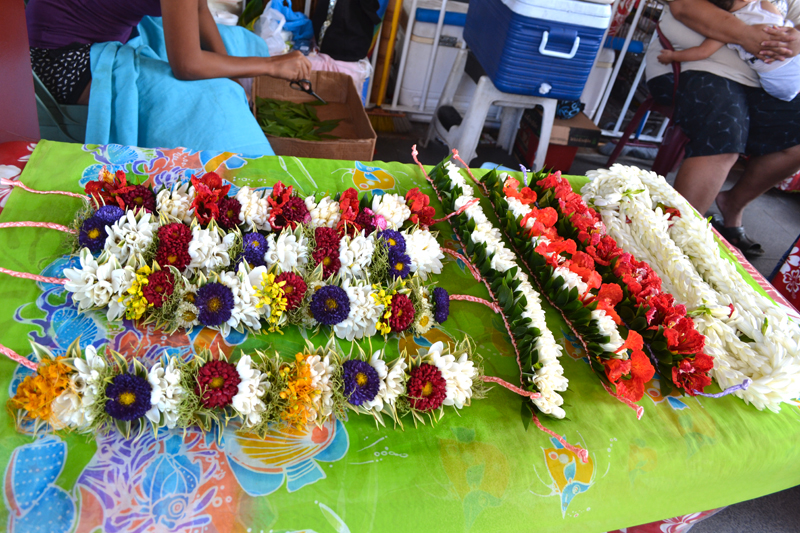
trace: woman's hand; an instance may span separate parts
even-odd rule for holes
[[[659,63],[667,65],[672,63],[674,60],[673,55],[674,57],[674,52],[667,49],[663,49],[660,53],[657,59]]]
[[[304,79],[309,79],[311,72],[311,63],[300,51],[293,51],[287,54],[268,58],[268,71],[266,74],[273,77],[293,81]]]

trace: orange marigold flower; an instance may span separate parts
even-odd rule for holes
[[[305,357],[301,354],[297,354],[295,366],[285,366],[282,370],[288,377],[286,388],[280,394],[281,398],[289,402],[281,417],[286,423],[295,427],[303,427],[316,418],[314,400],[320,395],[320,391],[313,387],[313,378],[311,374],[311,367],[306,362]]]
[[[39,364],[36,375],[26,377],[24,381],[18,386],[15,396],[9,400],[9,406],[13,409],[21,409],[27,411],[27,417],[31,419],[40,419],[46,422],[50,422],[52,415],[51,405],[53,401],[70,386],[69,374],[73,371],[60,361],[65,358],[59,357],[55,360],[45,359]]]

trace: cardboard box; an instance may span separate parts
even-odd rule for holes
[[[556,171],[569,172],[579,147],[596,147],[600,138],[600,129],[591,122],[585,114],[581,113],[571,119],[567,120],[555,119],[544,165],[544,167]],[[539,142],[539,136],[541,129],[542,113],[537,110],[526,110],[521,121],[514,148],[515,154],[525,166],[532,167]]]
[[[330,134],[336,136],[337,140],[317,141],[309,141],[266,135],[276,155],[283,155],[313,158],[349,160],[372,161],[377,137],[373,129],[351,77],[345,74],[334,72],[312,71],[310,80],[314,91],[327,102],[327,105],[315,107],[320,120],[341,119],[340,123]],[[302,91],[292,89],[287,81],[266,76],[254,79],[252,91],[253,110],[255,114],[255,96],[300,103],[316,101],[314,97]]]

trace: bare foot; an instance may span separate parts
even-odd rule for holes
[[[742,216],[743,210],[734,210],[729,204],[730,200],[729,198],[730,190],[725,191],[720,191],[715,200],[717,205],[724,220],[725,227],[737,227],[742,225]]]

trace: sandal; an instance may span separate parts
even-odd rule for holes
[[[740,249],[744,256],[748,259],[764,255],[765,251],[760,244],[751,240],[746,234],[743,226],[731,227],[725,227],[723,220],[719,215],[714,215],[711,220],[712,226],[730,243]]]

